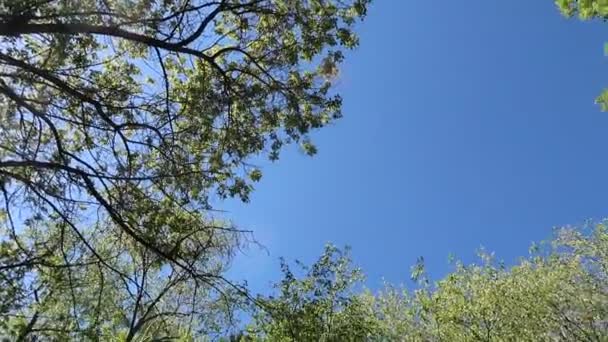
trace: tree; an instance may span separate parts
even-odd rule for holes
[[[266,341],[362,341],[376,333],[374,313],[363,297],[356,296],[354,291],[363,279],[363,275],[360,269],[352,267],[348,250],[342,251],[329,244],[319,259],[310,267],[297,263],[306,274],[299,279],[284,260],[281,264],[283,278],[275,287],[280,291],[277,297],[260,298],[261,309],[255,317],[254,324],[250,329],[257,338]]]
[[[595,288],[584,269],[576,258],[563,259],[555,255],[546,258],[534,258],[526,260],[509,269],[486,262],[479,265],[457,265],[456,271],[437,282],[433,289],[420,289],[413,294],[395,292],[391,287],[379,297],[378,305],[380,316],[390,318],[382,320],[390,340],[426,340],[473,341],[552,341],[600,341],[607,336],[608,332],[601,324],[607,317],[601,308],[606,299],[606,293]],[[395,312],[401,314],[397,316],[390,314]]]
[[[0,320],[0,330],[20,340],[33,336],[65,340],[110,340],[114,338],[125,341],[144,340],[151,337],[164,338],[207,336],[222,333],[231,327],[235,309],[244,299],[239,292],[233,289],[208,285],[193,278],[184,270],[169,265],[146,248],[133,243],[115,230],[98,230],[109,235],[95,234],[88,236],[96,241],[96,252],[106,260],[107,267],[85,251],[77,236],[64,225],[59,224],[45,229],[47,237],[36,250],[45,256],[27,261],[29,268],[14,264],[7,266],[9,270],[27,270],[19,277],[0,277],[0,286],[17,292],[0,298],[0,303],[5,303]],[[204,251],[192,256],[197,258],[197,267],[204,270],[208,277],[221,277],[237,241],[232,233],[222,234],[209,230]]]
[[[564,15],[569,16],[578,15],[581,19],[604,18],[608,17],[608,3],[602,0],[556,0],[555,2],[559,9]]]
[[[419,263],[413,269],[413,276],[419,283],[413,290],[388,284],[377,293],[367,290],[360,292],[355,290],[362,278],[360,270],[352,268],[348,255],[330,246],[303,278],[299,279],[284,265],[284,278],[278,286],[279,296],[265,298],[266,307],[241,341],[534,341],[605,341],[608,337],[608,228],[602,222],[591,232],[571,228],[559,230],[553,242],[541,248],[533,248],[533,253],[511,268],[497,262],[492,255],[484,252],[480,253],[481,263],[468,265],[456,261],[455,270],[433,284],[425,277],[423,264]]]
[[[345,50],[358,45],[352,26],[365,15],[369,0],[21,0],[1,0],[0,7],[0,193],[2,229],[0,233],[1,316],[6,328],[18,334],[56,335],[78,339],[103,333],[125,333],[128,340],[146,327],[162,330],[167,337],[189,320],[186,331],[204,331],[202,302],[233,301],[230,291],[246,295],[244,288],[225,279],[222,274],[241,239],[241,230],[214,217],[215,199],[235,196],[246,201],[261,173],[249,160],[263,153],[275,161],[283,145],[298,141],[309,155],[316,151],[308,134],[340,117],[341,98],[332,91],[332,83]],[[168,303],[177,296],[184,301],[171,307]],[[123,298],[107,306],[110,297]],[[118,324],[113,315],[123,316]],[[177,316],[189,317],[176,323]]]

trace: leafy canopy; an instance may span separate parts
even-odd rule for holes
[[[264,298],[267,308],[259,313],[253,323],[240,337],[241,341],[494,341],[606,341],[608,335],[608,227],[603,223],[590,230],[560,229],[550,244],[531,249],[531,254],[512,267],[507,267],[494,259],[493,255],[481,251],[479,263],[467,265],[455,261],[453,271],[432,284],[424,274],[424,266],[420,263],[413,268],[413,276],[420,283],[412,289],[386,284],[380,292],[357,291],[363,276],[360,270],[353,268],[348,254],[330,246],[318,260],[299,279],[287,266],[283,267],[284,277],[277,287],[278,295]]]
[[[229,282],[221,276],[242,240],[242,231],[214,215],[215,200],[232,196],[247,201],[254,183],[263,176],[249,161],[260,154],[276,160],[283,145],[297,141],[309,155],[317,151],[308,134],[340,117],[341,98],[331,90],[345,49],[354,48],[358,42],[352,26],[366,14],[367,0],[0,0],[0,217],[0,323],[18,336],[54,336],[61,340],[118,334],[128,340],[148,329],[163,337],[187,331],[186,335],[207,334],[209,313],[234,301],[231,292],[245,294],[243,287]]]

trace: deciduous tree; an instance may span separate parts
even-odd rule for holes
[[[362,272],[351,265],[349,255],[329,247],[320,259],[300,279],[284,266],[284,278],[278,285],[278,295],[265,298],[268,308],[260,315],[241,341],[499,341],[605,341],[608,337],[608,230],[605,224],[599,224],[591,232],[571,228],[559,230],[555,239],[540,249],[534,247],[531,255],[512,267],[505,266],[488,253],[480,253],[480,262],[468,265],[455,261],[455,270],[435,282],[426,279],[423,264],[418,264],[412,269],[418,284],[414,289],[388,284],[378,292],[357,290],[362,279]]]
[[[15,334],[57,335],[77,339],[101,333],[125,332],[127,340],[146,326],[168,334],[175,318],[184,315],[178,326],[197,321],[191,314],[203,315],[204,298],[229,297],[228,291],[244,292],[243,288],[229,282],[221,275],[239,241],[240,230],[214,216],[214,199],[237,196],[247,202],[253,183],[261,178],[261,171],[250,164],[251,157],[263,154],[276,161],[283,145],[298,141],[309,155],[316,151],[308,134],[340,117],[341,98],[331,90],[344,50],[358,45],[352,26],[366,14],[367,0],[0,0],[0,221],[1,318],[10,326],[19,318]],[[191,323],[186,330],[195,331],[203,326]]]

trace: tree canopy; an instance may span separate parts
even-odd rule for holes
[[[251,295],[245,286],[224,277],[236,253],[249,241],[249,232],[222,218],[217,201],[233,197],[246,202],[263,172],[251,162],[262,155],[276,162],[284,145],[295,143],[312,156],[317,150],[309,134],[341,117],[341,99],[333,87],[345,51],[359,45],[354,26],[365,17],[370,0],[0,0],[0,336],[20,341],[204,341],[211,340],[254,341],[608,341],[608,224],[599,222],[590,229],[561,228],[550,243],[532,247],[530,255],[509,267],[482,251],[478,263],[454,262],[454,270],[436,282],[428,279],[422,258],[412,269],[413,287],[387,284],[377,292],[363,288],[364,272],[353,265],[348,251],[329,245],[313,265],[281,263],[282,277],[271,295]],[[563,15],[608,20],[607,0],[556,0]],[[608,110],[607,90],[596,101]],[[250,318],[243,327],[238,318]]]
[[[309,155],[316,151],[308,134],[340,117],[341,98],[331,88],[345,49],[356,47],[358,41],[352,27],[365,15],[368,0],[0,0],[0,204],[0,272],[0,324],[17,336],[53,336],[61,340],[123,335],[127,341],[145,330],[158,337],[205,335],[216,325],[208,320],[209,312],[233,304],[232,292],[246,295],[244,288],[225,279],[222,274],[244,238],[240,229],[214,215],[214,200],[233,196],[246,201],[261,173],[250,161],[261,154],[276,160],[283,145],[298,142]]]
[[[467,265],[459,261],[454,262],[454,270],[434,283],[426,277],[423,262],[412,268],[412,276],[418,285],[413,287],[403,287],[387,284],[379,291],[359,291],[364,274],[352,265],[348,254],[330,245],[318,260],[299,277],[284,265],[284,278],[277,286],[277,295],[264,298],[269,308],[260,312],[249,329],[241,337],[242,341],[503,341],[606,341],[608,334],[608,228],[604,222],[592,228],[580,229],[565,228],[557,231],[555,239],[549,243],[531,247],[531,254],[512,267],[508,267],[486,252],[480,252],[478,263]]]

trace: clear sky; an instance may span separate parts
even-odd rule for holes
[[[326,242],[352,246],[354,260],[368,275],[367,285],[375,289],[383,278],[396,283],[409,281],[409,268],[419,256],[424,256],[432,277],[442,276],[449,269],[447,258],[450,253],[466,261],[474,260],[475,252],[482,245],[510,264],[527,253],[530,243],[551,237],[552,227],[608,217],[608,113],[601,113],[593,100],[608,83],[608,58],[603,55],[604,42],[608,41],[608,24],[563,19],[550,0],[468,1],[412,0],[404,1],[378,0],[371,6],[367,20],[360,26],[361,48],[349,54],[338,84],[344,99],[344,118],[314,135],[320,154],[310,159],[294,148],[289,148],[277,164],[262,164],[265,174],[249,204],[228,203],[223,205],[238,225],[255,230],[258,240],[269,249],[270,255],[254,250],[240,257],[231,273],[248,279],[254,290],[265,289],[271,280],[279,280],[278,256],[312,262]]]

